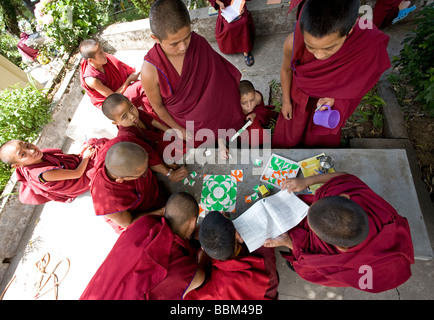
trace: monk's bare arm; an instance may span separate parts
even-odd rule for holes
[[[304,178],[291,178],[286,180],[282,182],[282,190],[287,189],[288,192],[299,192],[303,190],[312,185],[320,183],[324,183],[328,181],[334,177],[341,175],[346,174],[345,172],[335,172],[331,173],[328,173],[315,175]]]
[[[180,130],[185,138],[185,128],[181,127],[173,118],[169,113],[163,104],[158,81],[158,76],[157,69],[151,64],[146,61],[142,64],[141,75],[141,80],[142,86],[149,101],[152,107],[162,121],[163,121],[167,124],[172,128]]]
[[[82,160],[76,169],[55,169],[46,171],[41,174],[43,180],[47,181],[57,181],[73,179],[79,179],[84,173],[87,167],[89,160],[96,151],[95,147],[90,146],[84,151]]]
[[[283,100],[282,107],[281,111],[284,118],[288,120],[292,118],[292,107],[290,95],[291,88],[292,82],[292,75],[291,61],[293,49],[293,33],[289,34],[284,43],[283,50],[283,60],[280,72],[282,95]]]
[[[99,79],[91,77],[86,77],[84,80],[89,87],[97,91],[102,95],[106,97],[114,93],[119,93],[123,94],[130,84],[138,79],[139,73],[132,73],[123,84],[121,87],[120,87],[115,91],[112,90],[108,87],[103,84]]]

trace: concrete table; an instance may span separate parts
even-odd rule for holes
[[[231,170],[243,170],[243,181],[237,183],[236,212],[230,216],[236,218],[255,203],[245,203],[245,196],[252,195],[254,186],[262,183],[259,178],[271,154],[274,153],[295,161],[299,161],[323,153],[332,157],[335,161],[334,170],[342,171],[356,175],[378,194],[393,206],[399,214],[407,218],[410,226],[416,259],[425,260],[431,260],[433,254],[423,217],[418,200],[405,150],[400,149],[284,149],[260,150],[256,149],[240,150],[231,150],[231,159],[225,161],[218,158],[213,148],[209,157],[204,155],[204,149],[197,149],[187,156],[184,163],[190,173],[196,171],[197,177],[187,177],[196,183],[192,186],[181,183],[170,183],[165,177],[158,177],[170,193],[185,191],[193,195],[199,204],[201,197],[204,174],[230,175]],[[262,166],[258,167],[253,164],[255,159],[262,159]],[[270,194],[277,193],[280,189],[274,188]],[[300,170],[298,177],[303,176]]]

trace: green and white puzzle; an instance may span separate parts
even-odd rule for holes
[[[202,191],[200,204],[201,208],[205,211],[212,211],[235,212],[236,201],[237,187],[237,182],[235,177],[230,175],[203,175],[203,187]]]
[[[272,153],[270,158],[260,178],[260,181],[276,187],[281,187],[281,183],[286,179],[296,177],[300,167],[298,163],[294,161],[278,155],[273,153]]]

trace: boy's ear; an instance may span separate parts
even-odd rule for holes
[[[112,121],[112,124],[117,125],[117,122],[116,121]]]
[[[153,34],[151,34],[151,38],[158,43],[160,43],[159,39]]]
[[[115,182],[119,183],[123,183],[124,181],[125,180],[121,177],[119,177],[115,179]]]
[[[244,241],[238,232],[239,231],[235,231],[235,237],[237,242],[240,243],[244,243]]]
[[[22,167],[22,165],[15,163],[16,164],[12,164],[11,167],[16,168]]]

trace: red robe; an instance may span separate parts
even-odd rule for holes
[[[140,128],[137,126],[123,127],[125,126],[118,126],[118,136],[127,134],[131,134],[144,141],[151,146],[166,163],[169,163],[169,159],[164,159],[164,152],[165,148],[173,143],[178,150],[182,150],[182,153],[180,152],[170,155],[170,160],[176,161],[179,160],[178,155],[181,157],[185,150],[183,142],[181,139],[177,139],[176,142],[172,141],[163,141],[164,132],[154,127],[152,123],[153,118],[145,112],[139,109],[139,117],[147,129]],[[170,145],[171,151],[173,149]]]
[[[105,168],[105,156],[110,147],[118,142],[125,141],[133,142],[143,147],[147,152],[149,157],[148,166],[154,166],[162,163],[162,161],[152,148],[143,141],[131,135],[123,135],[110,140],[101,150],[92,172],[92,179],[90,189],[96,215],[106,215],[128,210],[132,215],[143,212],[155,210],[161,208],[165,203],[165,199],[162,192],[159,190],[159,186],[155,174],[149,169],[147,175],[134,180],[126,181],[119,183],[111,180],[107,175]]]
[[[351,287],[368,292],[381,292],[395,288],[408,280],[411,275],[410,265],[414,263],[414,251],[409,226],[406,218],[400,216],[394,208],[378,195],[371,190],[368,186],[355,176],[347,174],[335,177],[331,179],[315,192],[314,196],[303,197],[308,202],[313,202],[328,196],[336,196],[342,194],[348,194],[352,200],[362,207],[368,215],[369,223],[369,233],[367,237],[361,244],[349,248],[347,252],[341,252],[336,247],[321,240],[309,228],[306,217],[298,226],[288,231],[293,243],[293,248],[288,255],[283,255],[293,266],[298,275],[304,279],[313,283],[333,287]],[[372,288],[360,288],[359,283],[360,279],[367,271],[360,271],[361,266],[369,266],[372,270]]]
[[[240,105],[239,85],[241,74],[234,66],[212,49],[206,40],[201,36],[192,31],[190,43],[185,56],[181,77],[165,55],[159,44],[155,44],[145,57],[145,61],[149,62],[157,68],[159,77],[159,86],[163,104],[169,113],[180,126],[186,128],[186,121],[194,121],[194,133],[201,129],[211,129],[215,137],[219,136],[218,129],[231,129],[238,130],[243,126],[244,118]],[[159,121],[161,121],[148,103],[146,111]],[[204,141],[195,141],[196,146],[203,145]]]
[[[399,8],[398,7],[402,0],[377,0],[373,12],[373,23],[377,28],[382,29],[386,27],[392,23],[392,22],[397,16],[399,12]]]
[[[265,106],[263,99],[262,99],[260,104],[255,107],[253,111],[246,115],[247,116],[252,113],[257,114],[252,124],[240,135],[240,140],[242,144],[248,141],[250,147],[257,147],[264,144],[268,141],[271,141],[271,137],[269,131],[265,130],[270,123],[272,119],[277,119],[278,113],[274,110],[276,106],[269,105]]]
[[[255,28],[251,13],[247,9],[246,5],[244,5],[244,12],[238,20],[228,23],[225,18],[221,14],[220,8],[216,1],[217,0],[208,0],[211,4],[219,13],[216,22],[215,35],[219,48],[222,53],[229,54],[248,52],[252,51],[253,49],[255,34]],[[222,0],[225,7],[230,5],[231,0]]]
[[[130,75],[135,72],[135,68],[130,67],[113,56],[109,54],[106,54],[108,62],[103,66],[105,73],[102,72],[96,69],[83,58],[81,62],[80,77],[81,84],[90,98],[92,103],[99,109],[101,109],[103,101],[107,98],[95,90],[89,87],[83,79],[87,77],[92,77],[100,80],[102,84],[114,91],[118,89],[124,84],[128,77]],[[137,107],[142,107],[147,100],[147,98],[141,85],[141,81],[137,81],[127,87],[123,94]]]
[[[26,32],[21,32],[20,37],[20,39],[17,44],[17,48],[21,55],[32,61],[34,61],[37,57],[39,53],[39,50],[33,48],[28,46],[26,43],[29,37],[29,34],[24,33]]]
[[[79,300],[180,300],[185,290],[189,285],[195,274],[198,266],[196,256],[197,249],[193,248],[188,241],[173,234],[165,219],[158,216],[149,215],[142,217],[129,226],[119,237],[108,255],[89,283]]]
[[[69,179],[65,180],[44,182],[42,178],[42,174],[47,171],[55,169],[76,169],[82,160],[82,155],[66,154],[60,149],[52,149],[42,149],[43,155],[41,163],[31,165],[17,168],[15,172],[17,180],[21,182],[19,193],[19,200],[23,203],[36,205],[45,203],[50,201],[65,202],[71,202],[78,196],[88,191],[90,182],[89,171],[93,168],[95,159],[99,151],[96,152],[89,161],[83,175],[77,179]],[[109,139],[101,138],[103,139],[90,139],[87,145],[92,145],[98,149]]]
[[[212,259],[212,269],[209,277],[202,286],[197,289],[191,291],[186,295],[185,300],[271,300],[277,299],[278,295],[277,289],[279,281],[277,275],[275,254],[273,248],[268,248],[262,247],[249,255],[248,250],[246,254],[240,254],[234,258],[223,261]]]
[[[313,146],[336,147],[340,145],[341,137],[341,129],[347,120],[355,110],[363,97],[377,82],[382,73],[391,66],[387,50],[389,37],[376,28],[370,29],[360,29],[357,22],[338,52],[325,60],[318,60],[307,50],[297,21],[295,26],[293,55],[291,61],[291,66],[293,70],[293,76],[291,88],[291,101],[293,108],[293,115],[292,120],[285,120],[281,113],[276,124],[272,142],[273,148],[288,148],[298,146]],[[335,98],[333,109],[340,112],[340,121],[336,128],[330,129],[314,124],[313,117],[318,99],[323,97]]]

